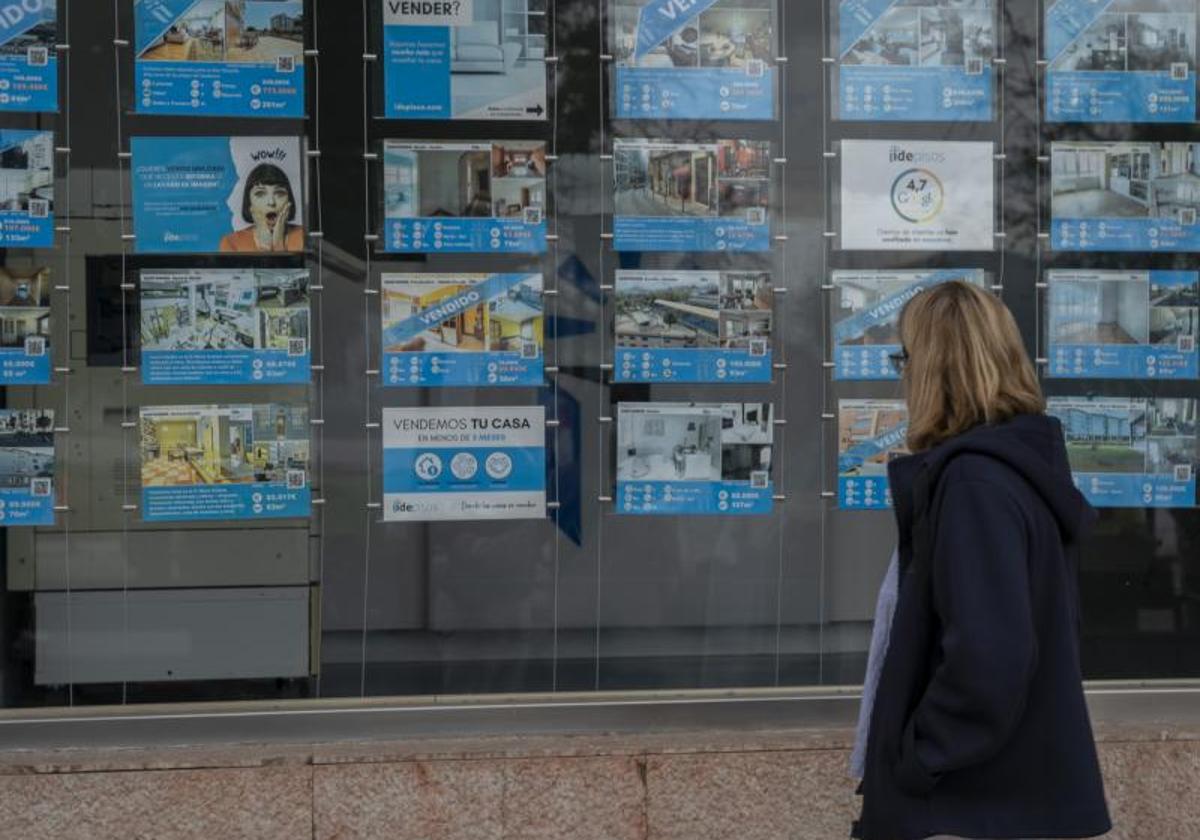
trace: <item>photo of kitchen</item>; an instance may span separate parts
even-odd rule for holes
[[[744,481],[756,487],[765,487],[769,479],[773,441],[773,406],[765,403],[733,404],[621,403],[618,408],[617,481],[687,481],[691,482]]]
[[[768,62],[774,58],[774,3],[769,0],[720,0],[699,14],[688,19],[684,25],[661,43],[638,59],[634,57],[638,41],[638,28],[642,10],[650,0],[616,0],[613,11],[615,34],[615,58],[618,63],[636,67],[668,68],[728,67],[742,69],[754,62]]]
[[[1057,219],[1128,218],[1168,218],[1186,226],[1194,225],[1200,204],[1200,143],[1140,143],[1120,141],[1116,142],[1057,142],[1052,144],[1051,159],[1052,187],[1052,216]]]

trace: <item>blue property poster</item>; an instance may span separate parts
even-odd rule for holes
[[[52,132],[0,129],[0,234],[0,247],[37,248],[54,247],[54,137]]]
[[[546,516],[546,448],[544,407],[474,407],[384,408],[383,413],[383,505],[385,522],[503,519],[540,519]]]
[[[267,404],[147,406],[140,410],[140,445],[143,519],[147,522],[270,519],[308,516],[311,512],[309,411],[307,405]]]
[[[305,250],[304,210],[305,204],[301,142],[298,137],[211,137],[135,137],[131,139],[133,217],[137,253],[297,253]]]
[[[615,281],[616,302],[614,373],[615,382],[636,382],[723,383],[771,381],[774,292],[770,273],[742,271],[617,271]]]
[[[619,251],[736,252],[765,251],[771,248],[770,221],[770,142],[763,141],[726,140],[701,143],[616,139],[614,143],[614,194],[613,245]]]
[[[27,112],[58,112],[57,0],[20,0],[0,6],[0,111]]]
[[[546,252],[546,145],[540,141],[413,143],[389,140],[384,142],[384,251],[396,253],[506,253],[539,254]]]
[[[518,8],[493,0],[383,0],[383,42],[381,56],[384,77],[385,117],[400,119],[541,120],[546,119],[547,85],[547,0],[524,0]]]
[[[54,412],[50,410],[0,410],[0,527],[54,525],[55,489],[55,440]]]
[[[996,50],[996,12],[994,0],[975,0],[969,3],[950,3],[940,0],[829,0],[835,7],[835,51],[834,100],[838,119],[850,121],[991,121],[993,114],[994,83],[992,65]]]
[[[617,406],[617,450],[616,513],[631,515],[710,515],[733,516],[769,514],[773,508],[774,410],[770,403],[623,403]]]
[[[23,270],[5,266],[0,268],[0,385],[35,385],[48,384],[51,380],[51,317],[50,300],[52,288],[49,268],[41,267]]]
[[[1046,117],[1051,122],[1133,122],[1168,123],[1193,122],[1196,117],[1196,63],[1197,5],[1193,0],[1048,0],[1045,12],[1045,58],[1047,62]]]
[[[304,12],[302,0],[134,0],[136,53],[134,101],[138,113],[201,116],[303,118],[305,106]]]
[[[540,386],[544,380],[544,332],[543,277],[539,274],[383,274],[382,279],[383,385],[396,387],[497,386]]]
[[[905,304],[923,290],[942,283],[959,280],[984,286],[986,274],[980,269],[935,269],[931,270],[882,270],[834,271],[832,275],[833,295],[832,335],[833,343],[834,378],[838,380],[894,380],[899,378],[890,358],[902,349],[898,327],[899,316]]]
[[[1197,506],[1197,469],[1200,465],[1200,443],[1197,436],[1197,401],[1192,399],[1158,398],[1097,397],[1093,398],[1050,398],[1047,411],[1062,422],[1070,464],[1076,485],[1092,505],[1098,507],[1163,508],[1191,508]]]
[[[1200,378],[1200,354],[1197,349],[1197,329],[1200,318],[1200,273],[1193,271],[1058,270],[1047,273],[1048,376],[1060,378],[1101,378],[1163,380]]]
[[[144,385],[280,384],[307,384],[311,378],[309,274],[305,269],[240,269],[217,269],[142,270],[140,277],[141,368]]]
[[[1200,170],[1195,144],[1179,142],[1088,141],[1051,143],[1051,244],[1053,249],[1081,251],[1122,251],[1183,252],[1200,251],[1200,227],[1197,223],[1197,210],[1200,206],[1200,190],[1193,184]]]
[[[775,0],[613,0],[611,8],[614,35],[612,49],[615,59],[614,116],[619,119],[689,119],[772,120],[775,116],[777,73],[775,62],[777,37]]]
[[[839,400],[838,408],[838,506],[845,510],[877,510],[892,507],[892,498],[887,471],[888,462],[907,453],[908,418],[906,404],[901,400],[866,399],[862,400]]]

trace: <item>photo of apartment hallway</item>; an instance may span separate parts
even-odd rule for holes
[[[614,144],[615,215],[629,217],[692,217],[745,216],[761,222],[769,207],[770,143],[763,141],[720,141],[710,144],[679,144],[632,140],[616,140]]]
[[[754,61],[767,62],[773,59],[774,29],[774,4],[769,0],[720,0],[698,15],[693,16],[679,29],[639,59],[634,59],[638,41],[638,27],[642,11],[650,0],[618,0],[614,8],[615,60],[622,65],[657,68],[728,67],[742,69]]]
[[[1164,218],[1174,220],[1185,226],[1194,226],[1200,203],[1200,143],[1055,142],[1051,151],[1052,197],[1052,216],[1058,219]]]
[[[266,63],[288,68],[302,66],[303,40],[304,36],[303,7],[301,0],[201,0],[189,9],[142,52],[138,59],[148,61]]]
[[[407,321],[443,303],[456,300],[494,275],[434,275],[384,274],[382,283],[384,353],[420,352],[518,352],[525,358],[536,358],[542,354],[544,344],[542,276],[530,273],[500,296],[457,311],[449,318],[433,323],[416,335],[399,341],[388,341],[389,334]]]
[[[885,11],[842,56],[842,63],[849,65],[878,65],[919,67],[967,67],[974,72],[981,72],[983,63],[991,60],[995,53],[994,19],[995,13],[993,0],[903,0]]]
[[[1115,0],[1052,60],[1050,68],[1056,71],[1165,71],[1177,74],[1195,71],[1196,6],[1193,0]]]
[[[481,217],[488,218],[525,218],[528,208],[540,212],[545,205],[546,147],[544,142],[506,141],[493,144],[447,144],[430,148],[412,149],[405,144],[384,142],[384,190],[385,214],[388,219]]]
[[[307,406],[281,404],[256,404],[252,405],[228,405],[143,407],[140,413],[141,478],[143,487],[161,487],[230,484],[286,484],[290,487],[299,479],[303,485],[309,464],[310,431]]]

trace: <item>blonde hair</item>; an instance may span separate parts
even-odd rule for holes
[[[902,376],[909,410],[908,448],[920,452],[981,424],[998,424],[1020,414],[1042,413],[1046,402],[1013,316],[999,299],[976,285],[955,280],[923,290],[905,305],[899,320],[900,337],[909,359]]]

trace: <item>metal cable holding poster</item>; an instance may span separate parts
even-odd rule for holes
[[[134,89],[135,110],[139,113],[202,116],[301,118],[305,115],[305,20],[302,0],[133,0],[136,51]]]
[[[777,17],[775,0],[610,0],[612,28],[610,48],[615,62],[613,101],[613,116],[618,119],[666,119],[772,120],[776,114],[778,71],[775,66],[777,47]]]
[[[57,51],[57,0],[21,0],[0,5],[0,111],[52,113],[58,112],[59,66]]]

